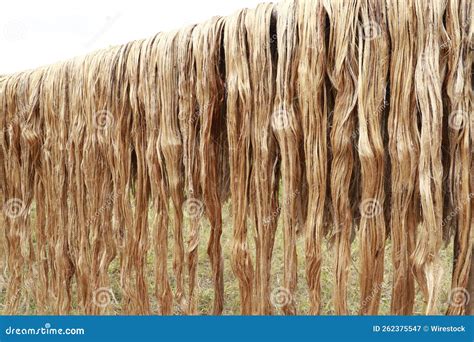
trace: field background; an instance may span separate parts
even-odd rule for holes
[[[224,282],[225,290],[224,315],[240,315],[240,304],[238,282],[231,269],[232,230],[230,202],[227,202],[223,209],[223,235],[221,240],[224,259]],[[206,250],[210,229],[208,220],[203,215],[200,236],[197,294],[198,292],[198,310],[200,314],[205,315],[212,313],[213,293],[213,288],[210,265]],[[323,259],[321,276],[322,290],[322,314],[327,315],[334,314],[332,302],[332,293],[335,286],[334,267],[334,252],[326,238],[323,245]],[[357,230],[351,248],[352,263],[350,269],[348,299],[350,314],[357,314],[360,300],[359,289],[359,240]],[[305,275],[304,244],[304,235],[299,235],[297,244],[298,260],[298,289],[293,299],[296,304],[299,315],[308,314],[309,304]],[[443,269],[442,288],[439,300],[439,310],[441,314],[447,309],[452,269],[453,250],[452,243],[443,247],[441,254]],[[390,307],[392,279],[392,270],[390,238],[386,244],[384,281],[381,290],[381,303],[379,313],[385,315],[390,314]],[[272,289],[283,285],[283,233],[280,219],[277,233],[272,262]],[[116,257],[110,266],[109,273],[114,298],[106,310],[108,315],[121,314],[121,292],[119,280],[119,261]],[[153,294],[154,286],[154,278],[153,263],[154,259],[153,248],[150,248],[147,260],[147,268],[149,291],[153,313],[158,313],[158,304]],[[172,220],[170,225],[168,266],[171,284],[174,291],[175,283],[172,268]],[[0,258],[1,274],[4,274],[6,248],[5,244],[4,229],[0,231]],[[424,303],[421,292],[417,290],[415,306],[415,314],[424,314]],[[22,305],[20,314],[35,314],[35,306],[25,300]],[[0,314],[4,306],[5,296],[5,283],[0,283]],[[254,252],[253,227],[249,226],[249,249]],[[0,215],[0,227],[4,228],[3,215]],[[150,213],[149,222],[151,240],[152,218]],[[179,307],[175,305],[174,314],[180,314]],[[281,314],[281,310],[275,307],[274,314]],[[187,236],[187,221],[185,221],[185,229],[184,236]],[[70,314],[81,314],[77,310],[73,310]],[[31,212],[34,221],[35,211],[32,207]],[[72,306],[76,306],[75,298]]]

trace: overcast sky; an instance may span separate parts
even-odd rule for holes
[[[158,32],[178,29],[186,25],[201,22],[215,15],[229,15],[241,8],[254,7],[264,0],[171,0],[167,1],[139,0],[79,0],[75,1],[47,0],[38,1],[32,0],[3,1],[0,13],[0,75],[33,68],[91,52],[91,51],[112,45],[122,44],[135,39],[146,38]]]

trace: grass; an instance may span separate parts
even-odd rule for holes
[[[223,212],[223,219],[224,225],[222,241],[224,257],[224,265],[225,303],[224,314],[240,314],[240,304],[238,282],[231,270],[230,258],[232,230],[230,212],[230,204],[226,203]],[[206,252],[206,245],[210,229],[209,224],[204,221],[202,230],[201,243],[199,249],[199,311],[203,314],[209,314],[212,310],[213,288],[210,279],[211,271]],[[334,253],[328,241],[323,243],[323,259],[321,275],[322,297],[322,314],[330,315],[334,313],[332,302],[332,294],[335,287],[334,266]],[[350,269],[348,299],[349,310],[351,314],[357,314],[360,300],[359,289],[359,274],[358,270],[359,262],[359,241],[357,233],[351,247],[352,262]],[[304,237],[300,235],[297,242],[298,264],[298,288],[294,300],[298,309],[298,314],[307,314],[309,310],[309,305],[305,275],[304,246]],[[283,230],[280,221],[279,223],[272,262],[272,288],[282,286],[284,274],[283,269]],[[385,267],[384,280],[381,290],[381,299],[380,314],[390,314],[391,285],[392,269],[390,240],[387,240],[385,259]],[[439,309],[443,313],[447,307],[447,302],[450,289],[450,274],[452,266],[452,243],[442,249],[441,256],[444,272]],[[416,299],[415,314],[424,314],[424,305],[421,293],[418,290]],[[253,238],[249,238],[250,250],[254,251],[253,244]],[[279,310],[275,309],[275,314],[280,314]]]
[[[221,240],[223,249],[224,263],[224,280],[225,292],[224,315],[234,315],[240,313],[240,304],[238,282],[231,270],[230,257],[232,232],[230,203],[226,202],[223,209],[223,235]],[[211,269],[206,249],[210,231],[209,222],[203,217],[200,235],[198,277],[198,307],[199,313],[205,315],[211,313],[214,293],[211,277]],[[334,254],[328,242],[324,240],[323,249],[323,260],[321,276],[322,296],[322,314],[327,315],[334,314],[332,302],[332,293],[335,286],[334,269]],[[298,314],[308,314],[309,306],[305,276],[304,245],[304,236],[298,236],[297,246],[298,260],[298,288],[293,299],[297,306]],[[352,262],[350,269],[348,299],[350,314],[357,314],[360,300],[359,289],[358,257],[359,243],[357,233],[351,247]],[[279,222],[272,262],[272,289],[281,286],[283,281],[283,236],[281,222]],[[390,240],[386,240],[385,267],[384,280],[381,290],[381,297],[380,314],[390,314],[390,306],[392,269]],[[452,263],[452,243],[441,250],[441,258],[444,271],[442,287],[439,303],[440,313],[446,310],[450,286]],[[120,306],[121,292],[119,280],[120,273],[118,258],[110,266],[109,271],[111,286],[116,302],[112,302],[108,309],[108,314],[121,314]],[[154,258],[153,250],[151,247],[147,257],[147,271],[151,306],[154,313],[158,311],[158,304],[153,294],[154,284],[153,262]],[[175,284],[172,268],[172,230],[170,227],[168,265],[171,284],[174,290]],[[424,314],[424,304],[420,291],[417,291],[415,310],[415,314]],[[3,231],[0,235],[0,266],[4,266],[6,250]],[[28,309],[25,302],[18,314],[35,313],[34,304],[31,300]],[[0,285],[0,313],[5,303],[5,291]],[[250,235],[249,240],[250,251],[254,251],[253,228],[249,226]],[[73,314],[79,314],[75,298]],[[175,305],[175,313],[179,314],[179,308]],[[280,310],[275,308],[275,314],[280,314]],[[151,230],[152,217],[149,217]],[[34,208],[31,215],[34,218]],[[0,223],[3,228],[3,224],[0,217]]]

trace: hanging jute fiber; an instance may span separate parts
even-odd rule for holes
[[[293,0],[275,4],[267,3],[208,21],[41,68],[0,77],[0,310],[5,314],[144,314],[345,315],[473,314],[474,171],[474,98],[473,94],[474,0]]]

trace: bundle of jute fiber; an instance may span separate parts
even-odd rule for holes
[[[389,30],[392,42],[392,55],[390,63],[390,109],[389,109],[387,130],[392,133],[389,138],[389,149],[391,172],[390,228],[392,246],[393,280],[391,306],[394,314],[409,314],[413,311],[414,291],[414,278],[411,269],[411,258],[414,248],[416,228],[419,222],[418,177],[417,171],[418,165],[419,146],[417,124],[418,119],[414,91],[415,46],[413,33],[414,27],[413,6],[406,6],[403,2],[396,0],[387,4]]]
[[[359,45],[359,79],[357,92],[358,96],[357,110],[359,127],[358,154],[360,159],[361,179],[360,220],[359,224],[361,248],[361,273],[367,275],[361,278],[361,314],[377,314],[381,293],[380,289],[383,277],[384,252],[386,233],[385,229],[386,225],[382,209],[385,204],[385,196],[384,181],[385,173],[384,150],[382,134],[383,125],[384,103],[386,94],[388,63],[388,49],[387,14],[384,6],[370,1],[362,1],[360,10],[362,30],[358,33],[362,36]],[[379,36],[375,39],[363,39],[370,34],[373,27],[377,27]]]
[[[7,314],[265,314],[436,314],[473,314],[474,273],[472,269],[474,229],[474,112],[472,79],[474,6],[472,0],[287,0],[277,4],[268,3],[183,28],[30,71],[0,76],[0,309]]]
[[[348,271],[350,260],[350,242],[353,225],[353,212],[351,202],[351,184],[354,180],[353,174],[354,156],[354,138],[357,134],[355,125],[357,97],[358,67],[356,42],[358,25],[358,15],[360,4],[358,0],[349,1],[328,1],[324,3],[330,23],[327,73],[332,85],[332,91],[334,99],[331,121],[330,137],[331,157],[330,187],[334,226],[334,243],[336,286],[334,290],[334,304],[336,314],[347,314]]]

